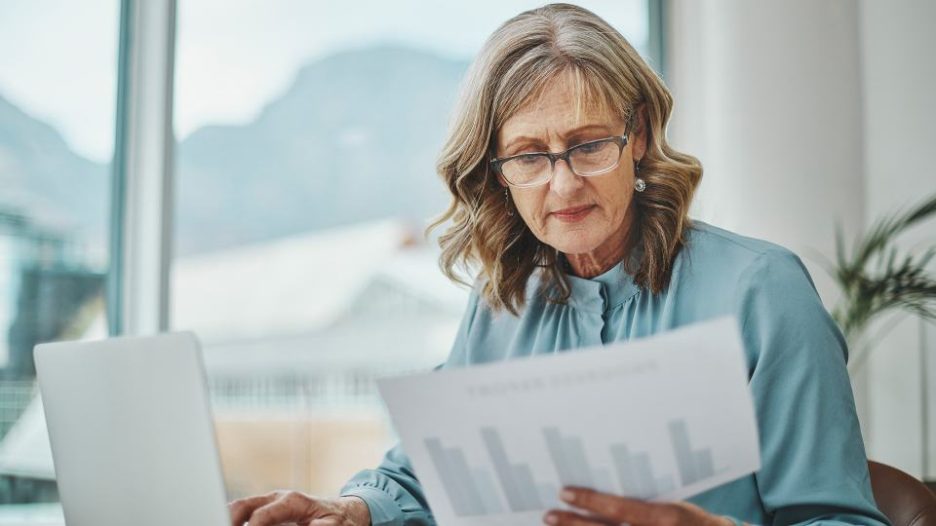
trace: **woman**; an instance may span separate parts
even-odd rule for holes
[[[882,524],[888,522],[875,507],[845,363],[846,348],[797,256],[782,248],[688,220],[687,212],[702,171],[698,160],[669,148],[664,134],[673,101],[662,82],[617,31],[592,13],[572,5],[556,4],[519,14],[493,33],[473,65],[438,168],[454,199],[439,223],[452,221],[441,241],[443,270],[454,279],[458,268],[481,268],[446,368],[580,348],[640,337],[731,313],[740,321],[761,440],[762,470],[699,495],[684,503],[651,503],[581,488],[566,488],[560,496],[576,511],[550,510],[543,522],[564,525],[607,524]],[[290,492],[244,499],[231,504],[233,524],[268,525],[294,521],[300,524],[434,524],[420,484],[400,446],[389,450],[379,468],[358,473],[333,501]]]

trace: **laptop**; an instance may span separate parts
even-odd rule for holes
[[[35,362],[50,438],[60,497],[67,526],[163,526],[167,524],[230,526],[230,521],[199,344],[192,333],[177,333],[146,337],[128,337],[89,342],[67,342],[36,345]]]

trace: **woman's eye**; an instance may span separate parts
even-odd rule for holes
[[[593,143],[589,144],[583,144],[577,149],[581,152],[586,154],[590,153],[594,153],[600,150],[603,145],[602,143]]]
[[[533,165],[539,162],[539,156],[530,155],[528,156],[523,156],[516,159],[520,164],[527,165]]]

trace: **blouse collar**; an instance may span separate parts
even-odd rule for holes
[[[623,261],[602,274],[591,278],[578,277],[571,274],[565,274],[571,289],[569,305],[577,309],[601,314],[624,303],[632,298],[639,292],[640,288],[634,281],[633,276],[626,271]]]

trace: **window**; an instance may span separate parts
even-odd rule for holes
[[[0,5],[0,48],[8,50],[0,55],[0,523],[62,520],[42,411],[37,399],[32,348],[37,342],[107,336],[104,285],[108,272],[111,189],[110,163],[113,153],[119,3],[115,0],[72,2],[65,0],[9,0]]]
[[[484,39],[504,20],[541,2],[517,1],[449,3],[361,1],[352,9],[337,2],[185,0],[179,1],[175,113],[176,136],[175,257],[172,270],[171,317],[173,329],[195,329],[204,344],[226,481],[231,497],[289,487],[328,497],[358,469],[374,466],[393,439],[372,381],[380,375],[427,369],[446,360],[468,293],[448,283],[437,270],[434,243],[422,241],[427,219],[443,211],[449,200],[433,169],[462,76]],[[651,46],[647,0],[583,2],[622,31],[642,53]]]

